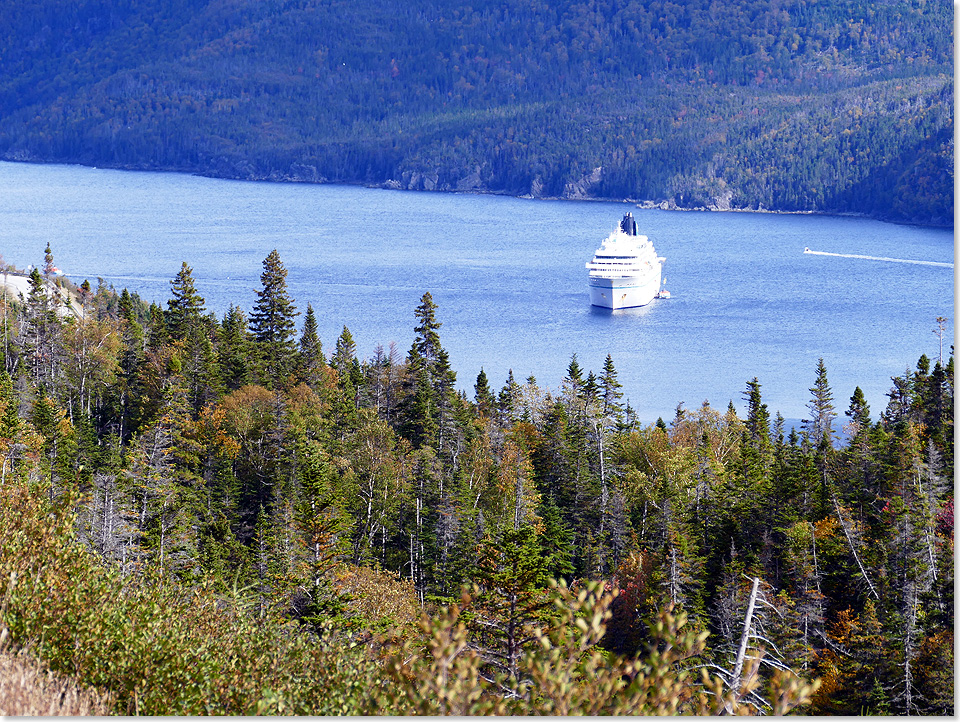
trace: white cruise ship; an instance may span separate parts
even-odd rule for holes
[[[589,272],[590,301],[592,305],[614,309],[645,306],[660,293],[663,257],[659,257],[647,236],[637,234],[636,222],[632,214],[628,212],[621,221],[617,229],[605,239],[591,261],[585,264]]]

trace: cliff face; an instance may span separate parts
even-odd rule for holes
[[[856,212],[902,220],[952,223],[952,7],[941,0],[923,4],[853,0],[713,3],[699,0],[673,5],[637,0],[592,9],[570,0],[512,8],[484,0],[469,8],[428,1],[358,0],[347,4],[302,0],[212,2],[83,0],[65,7],[51,0],[0,6],[0,159],[58,161],[127,168],[183,170],[224,177],[307,182],[339,181],[424,190],[483,191],[540,197],[642,199],[679,206]]]

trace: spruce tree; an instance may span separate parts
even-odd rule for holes
[[[861,388],[857,386],[850,400],[850,405],[845,414],[849,418],[853,433],[853,438],[855,438],[870,431],[870,410],[864,394]]]
[[[438,331],[442,324],[436,320],[437,307],[429,292],[425,292],[414,314],[419,323],[415,327],[416,336],[409,353],[407,362],[408,370],[406,387],[405,422],[405,433],[417,447],[428,444],[435,447],[442,453],[445,442],[449,439],[450,425],[452,421],[452,398],[456,376],[450,366],[448,355],[441,345]]]
[[[768,446],[770,441],[769,414],[766,404],[762,403],[762,399],[760,390],[761,385],[755,376],[752,381],[748,382],[744,397],[748,402],[746,426],[751,442],[759,449]]]
[[[337,371],[341,378],[349,378],[351,368],[357,360],[356,353],[356,344],[351,333],[348,328],[344,326],[340,335],[337,339],[335,343],[334,351],[330,359],[330,365]]]
[[[440,341],[438,331],[442,324],[436,320],[437,305],[433,302],[432,295],[426,291],[421,298],[421,303],[415,310],[414,314],[419,322],[415,328],[416,336],[411,353],[415,352],[427,362],[428,369],[432,372],[432,366],[437,361],[440,348]]]
[[[496,400],[489,387],[488,377],[482,367],[476,379],[474,388],[475,392],[475,402],[479,413],[483,416],[489,416],[496,403]]]
[[[45,261],[43,275],[49,280],[55,273],[54,259],[49,242],[48,242],[45,249],[44,260]]]
[[[622,413],[622,408],[620,400],[623,396],[621,389],[622,385],[618,380],[618,375],[613,363],[611,355],[608,354],[605,360],[603,371],[600,377],[602,408],[602,415],[616,422]]]
[[[180,271],[171,283],[172,295],[165,313],[166,329],[170,342],[176,344],[181,356],[183,374],[189,401],[194,415],[198,415],[203,406],[218,396],[221,387],[219,370],[212,342],[217,326],[217,319],[211,314],[205,317],[204,300],[196,290],[191,268],[183,261]]]
[[[567,375],[564,379],[564,384],[570,386],[574,393],[581,393],[583,382],[582,370],[578,362],[577,355],[578,354],[574,353],[568,366]]]
[[[24,356],[29,360],[31,376],[36,384],[44,383],[52,386],[56,381],[56,368],[59,362],[60,346],[57,342],[60,330],[60,326],[55,307],[47,292],[47,286],[38,269],[34,268],[29,276],[29,290],[26,301],[24,344]]]
[[[833,403],[833,397],[827,377],[826,368],[822,357],[818,360],[815,384],[810,389],[812,396],[807,406],[810,411],[811,417],[804,420],[804,428],[808,430],[812,445],[817,449],[823,442],[832,447],[833,439],[833,430],[832,425],[836,415]]]
[[[356,344],[351,333],[345,325],[341,334],[336,341],[334,350],[330,360],[330,366],[337,370],[339,388],[344,399],[348,401],[354,411],[360,408],[365,394],[365,376],[356,352]]]
[[[168,307],[165,316],[167,331],[171,339],[175,341],[187,338],[190,333],[194,331],[199,323],[204,310],[204,300],[197,291],[191,269],[186,262],[183,262],[180,270],[175,278],[171,282],[172,298],[167,302]]]
[[[503,422],[506,423],[512,420],[517,411],[520,393],[520,386],[516,383],[512,369],[508,369],[508,377],[498,396],[497,406]]]
[[[231,305],[224,316],[220,333],[220,342],[218,346],[218,359],[224,386],[229,390],[237,390],[248,383],[251,366],[251,353],[252,343],[248,329],[246,316],[240,308]]]
[[[147,346],[149,351],[157,351],[168,341],[168,337],[163,309],[157,303],[151,303],[149,310],[149,318],[147,324]]]
[[[324,364],[321,341],[318,335],[318,328],[315,314],[312,305],[308,303],[299,344],[298,364],[300,377],[306,382],[312,386],[316,385],[319,380],[320,369]]]
[[[145,340],[144,331],[137,319],[132,299],[125,287],[121,294],[119,306],[122,340],[117,388],[120,422],[120,438],[125,441],[134,430],[131,425],[132,421],[132,410],[135,406],[134,400],[141,394],[142,390],[139,375],[145,356]]]
[[[468,628],[486,666],[483,676],[492,681],[495,676],[503,674],[508,684],[516,685],[520,676],[520,662],[524,649],[535,641],[529,625],[543,620],[551,603],[548,594],[548,568],[535,529],[532,525],[526,524],[519,527],[503,529],[499,537],[486,537],[478,547],[476,580],[479,587],[479,593],[468,608]]]
[[[286,282],[287,272],[275,248],[263,261],[263,272],[261,276],[262,289],[257,291],[257,300],[249,322],[255,338],[264,382],[279,387],[290,373],[296,347],[294,341],[296,309],[288,294]]]

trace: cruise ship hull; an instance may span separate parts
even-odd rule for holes
[[[612,309],[639,307],[647,305],[656,297],[661,285],[661,274],[658,268],[656,273],[649,274],[644,277],[632,277],[613,278],[591,277],[589,281],[590,299],[592,305]]]

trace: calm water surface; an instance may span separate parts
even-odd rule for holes
[[[439,306],[440,334],[462,387],[470,392],[481,366],[498,390],[511,368],[519,382],[533,374],[540,385],[557,390],[573,352],[584,368],[600,372],[606,355],[611,353],[626,395],[642,420],[671,419],[678,401],[695,408],[706,399],[722,411],[731,398],[740,410],[747,381],[758,376],[767,407],[789,419],[805,416],[818,357],[824,357],[838,410],[842,415],[857,384],[865,391],[874,418],[884,409],[891,376],[902,373],[924,353],[937,359],[936,316],[948,317],[944,354],[953,342],[954,278],[953,268],[805,254],[803,248],[834,253],[954,263],[953,233],[845,217],[640,210],[623,203],[526,200],[503,197],[391,191],[348,186],[276,184],[217,180],[172,173],[127,172],[68,166],[0,163],[0,255],[20,267],[42,264],[45,244],[51,243],[57,265],[74,281],[102,279],[164,305],[182,260],[190,265],[208,308],[221,316],[231,303],[251,311],[265,255],[277,248],[289,272],[288,287],[300,310],[313,304],[327,355],[344,325],[349,327],[364,358],[393,340],[403,356],[413,341],[414,309],[426,290]],[[628,209],[666,261],[664,273],[672,297],[639,309],[611,312],[589,306],[584,263]]]

